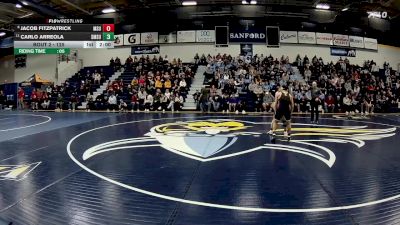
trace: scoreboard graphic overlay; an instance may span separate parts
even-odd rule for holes
[[[69,54],[71,48],[114,48],[114,19],[92,19],[40,19],[36,20],[28,19],[16,19],[15,21],[14,54]]]

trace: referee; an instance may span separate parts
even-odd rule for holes
[[[319,116],[319,112],[318,107],[321,103],[321,101],[319,97],[321,93],[320,89],[317,87],[317,83],[315,81],[312,83],[311,92],[311,99],[310,103],[311,109],[311,123],[313,123],[318,124]],[[315,112],[315,116],[314,118],[314,114]]]

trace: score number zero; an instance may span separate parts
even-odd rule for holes
[[[94,25],[93,27],[93,31],[96,32],[114,32],[114,24],[102,24],[102,26],[100,25]]]

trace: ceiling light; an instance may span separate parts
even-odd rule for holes
[[[324,3],[320,3],[316,5],[316,8],[319,9],[327,9],[325,10],[330,9],[330,6],[328,4]]]
[[[242,4],[248,4],[248,2],[246,0],[242,0]]]
[[[23,6],[24,5],[28,5],[29,4],[25,1],[22,1]]]
[[[17,3],[16,6],[16,8],[22,8],[22,5],[21,5]]]
[[[195,1],[183,1],[182,4],[184,6],[192,6],[197,5],[197,2]]]
[[[5,36],[7,34],[4,32],[0,32],[0,37]]]
[[[257,4],[257,1],[253,0],[251,0],[250,4],[254,4],[253,5]]]
[[[102,13],[106,14],[107,13],[113,13],[117,11],[113,8],[105,8],[107,9],[103,9],[102,12]]]
[[[346,11],[350,8],[345,7],[347,8],[343,8],[342,11]]]

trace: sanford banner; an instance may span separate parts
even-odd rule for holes
[[[250,30],[230,30],[229,33],[229,42],[238,43],[266,43],[266,30],[260,29],[254,29]]]
[[[131,54],[134,55],[151,54],[159,54],[160,52],[160,45],[148,45],[146,46],[132,46],[131,49]]]
[[[348,48],[341,48],[331,47],[331,55],[334,56],[339,56],[352,57],[356,57],[356,49]]]

